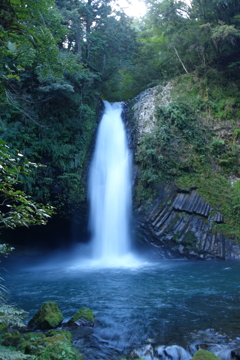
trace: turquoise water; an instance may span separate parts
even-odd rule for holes
[[[194,330],[204,330],[212,328],[232,336],[239,336],[240,330],[240,262],[212,262],[168,260],[153,264],[146,264],[132,268],[95,268],[57,263],[53,266],[48,265],[43,262],[40,266],[27,268],[22,265],[14,269],[9,268],[4,276],[7,285],[10,290],[9,300],[28,311],[31,317],[44,301],[57,301],[66,321],[79,309],[86,306],[90,308],[95,312],[96,322],[93,330],[84,331],[81,329],[74,334],[75,345],[81,348],[87,359],[97,358],[102,359],[121,353],[128,353],[132,348],[145,344],[147,339],[151,339],[156,343],[164,345],[177,344],[186,347],[188,333]]]

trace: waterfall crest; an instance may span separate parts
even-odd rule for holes
[[[130,233],[129,224],[131,216],[132,201],[131,190],[131,154],[128,148],[124,125],[121,117],[122,109],[122,103],[111,103],[104,101],[105,110],[99,126],[95,149],[90,169],[88,193],[90,202],[90,219],[89,224],[93,239],[93,257],[105,264],[114,264],[129,253],[130,249]]]

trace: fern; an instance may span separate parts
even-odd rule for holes
[[[26,326],[23,321],[27,313],[24,310],[20,309],[17,308],[11,305],[8,305],[4,303],[0,303],[0,323],[1,323],[8,326],[9,327],[24,327]]]
[[[36,359],[36,357],[31,355],[27,355],[22,353],[21,352],[16,350],[12,350],[6,347],[0,345],[0,360],[32,360]]]

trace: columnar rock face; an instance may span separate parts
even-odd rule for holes
[[[238,244],[228,239],[219,233],[213,232],[212,228],[214,223],[223,223],[223,218],[222,214],[214,209],[196,193],[196,188],[185,190],[177,189],[174,184],[168,184],[163,186],[159,190],[158,196],[154,199],[151,205],[139,207],[136,211],[136,217],[137,235],[139,239],[145,242],[161,249],[164,256],[169,257],[183,256],[191,258],[197,258],[208,259],[212,258],[231,259],[240,259],[240,248]]]

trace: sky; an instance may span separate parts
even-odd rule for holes
[[[128,16],[140,17],[144,15],[146,12],[146,6],[144,2],[145,1],[137,0],[119,0],[119,3],[122,8],[124,8],[125,12]]]
[[[119,0],[119,4],[123,9],[124,7],[125,13],[129,16],[140,17],[145,15],[146,11],[146,6],[144,0]],[[189,0],[181,0],[183,1],[189,4],[190,4],[191,1]]]

